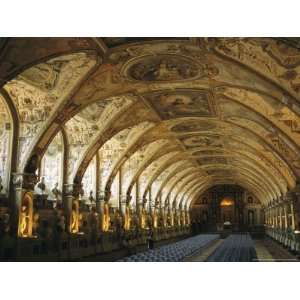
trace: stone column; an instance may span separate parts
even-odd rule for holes
[[[261,220],[260,216],[261,218],[260,213],[260,209],[258,208],[256,208],[256,225],[259,225],[261,221],[260,218]]]
[[[149,200],[148,198],[149,204],[149,213],[152,214],[153,203],[152,202],[152,186],[150,186],[149,189]]]
[[[291,224],[292,230],[295,230],[296,229],[295,218],[294,203],[294,199],[292,199],[292,201],[290,203],[291,219]]]
[[[274,226],[277,230],[278,226],[278,211],[277,206],[274,206],[273,211],[274,209]]]
[[[284,220],[284,228],[285,230],[288,229],[288,216],[287,207],[287,203],[285,203],[283,204]]]
[[[282,215],[282,204],[280,203],[277,209],[279,211],[278,215],[279,213],[279,229],[282,230],[283,229],[282,226],[283,228]]]
[[[104,198],[104,192],[100,189],[101,183],[100,163],[101,163],[98,151],[96,154],[96,188],[95,198],[96,204],[96,212],[99,214],[101,214],[101,210],[100,201],[101,197]]]
[[[294,194],[293,202],[294,220],[295,226],[295,230],[299,230],[300,228],[299,229],[300,223],[299,225],[300,219],[300,215],[299,217],[300,209],[300,184],[299,182],[296,186]]]
[[[120,210],[123,216],[125,216],[127,201],[126,196],[121,196],[120,201]]]
[[[65,218],[66,216],[66,225],[67,227],[66,229],[69,233],[70,231],[71,215],[72,209],[73,199],[74,201],[73,192],[73,184],[65,184],[64,187],[63,203]]]
[[[103,190],[99,190],[97,191],[96,200],[96,211],[99,215],[99,224],[100,224],[99,228],[98,228],[100,232],[104,231],[102,230],[103,225],[102,227],[103,217],[104,208],[105,198],[105,192]]]

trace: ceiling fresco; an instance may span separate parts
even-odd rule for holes
[[[158,113],[162,119],[166,120],[169,119],[183,117],[191,117],[196,116],[211,117],[215,115],[215,113],[209,91],[203,90],[196,91],[192,90],[178,90],[173,92],[158,92],[143,96],[152,104],[152,105]]]
[[[9,105],[15,108],[19,124],[16,147],[18,172],[38,169],[40,161],[54,149],[51,143],[60,135],[61,147],[65,151],[64,176],[56,175],[56,179],[51,179],[51,185],[59,178],[60,183],[77,184],[83,182],[86,189],[91,189],[96,193],[113,193],[114,204],[118,196],[139,201],[152,199],[152,205],[159,201],[177,205],[191,205],[200,194],[216,183],[238,184],[253,192],[262,203],[267,204],[280,197],[297,185],[300,175],[300,51],[297,45],[289,40],[266,38],[106,38],[62,39],[60,49],[58,40],[44,40],[47,50],[36,51],[36,46],[26,42],[10,41],[7,47],[32,47],[32,58],[28,49],[24,50],[24,67],[19,60],[11,60],[11,69],[0,64],[0,81],[3,85],[1,92],[10,98]],[[3,117],[0,121],[0,137],[5,133],[4,129],[8,122]],[[99,178],[98,183],[90,179],[98,168]],[[116,190],[120,180],[122,186],[121,191]],[[32,157],[38,157],[38,162],[32,163]],[[1,105],[0,114],[7,116]]]

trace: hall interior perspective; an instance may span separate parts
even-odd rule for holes
[[[300,38],[157,38],[145,37],[19,38],[0,38],[0,261],[116,261],[120,262],[205,261],[252,261],[298,261],[300,257]]]

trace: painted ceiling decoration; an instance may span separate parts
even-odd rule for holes
[[[8,39],[4,44],[6,64],[0,63],[0,81],[2,85],[0,103],[0,175],[7,187],[9,174],[3,170],[11,163],[9,153],[5,153],[13,138],[12,129],[18,130],[16,148],[17,165],[13,172],[37,172],[41,165],[46,175],[45,168],[55,168],[56,174],[48,178],[52,189],[57,181],[61,190],[65,184],[83,185],[84,197],[111,194],[113,204],[118,202],[116,198],[148,202],[173,205],[179,207],[192,205],[204,191],[217,184],[238,184],[249,190],[265,205],[279,198],[295,187],[300,178],[300,57],[299,42],[295,40],[264,38],[115,38],[44,39],[44,46],[22,39]],[[18,115],[18,126],[14,127],[10,117],[12,109]],[[14,59],[9,50],[17,54],[18,60]],[[97,172],[99,180],[91,179]]]

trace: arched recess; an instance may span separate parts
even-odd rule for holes
[[[27,69],[55,58],[83,51],[92,51],[97,52],[100,57],[105,53],[91,38],[78,38],[66,37],[62,38],[48,37],[33,38],[25,37],[19,37],[17,38],[6,38],[2,48],[1,49],[0,74],[0,87],[10,80],[16,77]]]
[[[164,188],[162,188],[164,181],[161,185],[158,195],[159,195],[160,193],[162,202],[164,203],[165,201],[169,196],[176,185],[184,179],[185,183],[193,177],[197,175],[200,177],[198,178],[204,177],[203,172],[200,168],[192,167],[191,168],[187,168],[183,171],[179,172],[175,175],[166,183],[165,184]]]
[[[209,181],[211,177],[206,175],[199,178],[191,177],[186,180],[180,180],[182,181],[178,182],[176,186],[174,186],[174,196],[172,200],[174,202],[179,204],[181,201],[181,197],[182,199],[184,197],[185,193],[194,188],[194,186],[196,186],[200,184],[202,184]]]
[[[228,139],[228,143],[226,146],[231,150],[235,152],[237,148],[253,158],[253,160],[262,165],[266,166],[267,169],[270,169],[270,172],[274,174],[274,175],[280,182],[281,189],[284,191],[290,186],[292,186],[292,178],[284,175],[289,174],[287,169],[285,172],[285,166],[280,163],[276,156],[268,152],[258,151],[261,150],[256,148],[262,145],[257,143],[246,141],[244,139],[237,136],[229,136]],[[265,148],[261,147],[261,148],[262,151]]]
[[[260,171],[254,168],[245,161],[241,162],[232,160],[229,161],[230,164],[223,165],[221,164],[214,165],[208,164],[201,167],[205,170],[221,169],[226,170],[232,170],[238,172],[242,171],[246,174],[247,174],[254,179],[259,180],[261,184],[262,185],[270,191],[268,192],[273,193],[274,197],[279,197],[281,194],[279,188],[274,184]]]
[[[155,125],[154,123],[145,121],[135,126],[129,131],[127,136],[126,141],[122,150],[119,154],[113,161],[109,169],[108,174],[104,179],[103,177],[104,183],[103,181],[104,190],[110,190],[111,184],[113,183],[114,179],[120,168],[127,159],[136,151],[141,147],[146,145],[149,143],[142,144],[138,143],[139,139],[144,136],[149,129],[154,127]]]
[[[181,191],[180,192],[180,187],[182,187],[195,179],[195,176],[199,176],[197,179],[201,181],[203,180],[207,180],[206,177],[208,176],[203,176],[203,172],[198,170],[194,173],[190,174],[184,178],[180,178],[180,179],[175,181],[170,187],[167,193],[167,197],[169,198],[169,202],[171,206],[175,204],[178,195]]]
[[[129,197],[133,197],[127,193],[129,187],[132,182],[132,178],[136,176],[136,173],[141,172],[141,167],[151,164],[149,163],[154,160],[153,157],[160,157],[161,155],[166,153],[166,149],[170,149],[170,144],[169,140],[163,139],[158,139],[154,141],[141,147],[135,152],[130,156],[127,159],[121,166],[122,170],[122,195]],[[158,155],[159,151],[162,154]],[[172,148],[174,149],[174,145]]]
[[[178,190],[175,194],[173,199],[174,205],[177,205],[177,207],[182,203],[183,203],[186,198],[186,200],[190,197],[188,196],[194,192],[192,191],[198,190],[196,189],[200,186],[207,184],[211,181],[211,177],[207,177],[201,181],[197,180],[192,180],[187,184],[188,188],[183,187],[181,191],[178,188]]]
[[[195,166],[191,165],[189,168],[186,164],[181,164],[175,168],[168,168],[171,169],[166,175],[160,186],[158,191],[158,195],[163,194],[167,194],[163,192],[165,187],[169,184],[170,180],[174,178],[175,175],[184,174],[188,174],[195,169]],[[168,197],[161,197],[165,199]],[[165,171],[166,172],[168,169],[165,170]]]
[[[296,114],[286,103],[284,98],[281,99],[275,98],[271,95],[257,91],[245,88],[243,89],[237,87],[231,86],[222,86],[224,87],[219,87],[214,90],[218,98],[222,98],[234,102],[238,103],[251,110],[263,118],[270,122],[270,127],[274,127],[278,129],[281,133],[287,136],[291,142],[295,143],[300,148],[300,129],[298,124],[300,123],[300,115],[299,117],[300,110],[298,109]]]
[[[232,180],[217,179],[208,185],[196,190],[193,194],[190,195],[189,202],[190,207],[199,197],[199,196],[212,187],[216,185],[225,184],[237,184],[244,188],[245,188],[254,195],[264,206],[264,202],[263,200],[264,194],[259,190],[258,190],[254,187],[248,182],[241,180],[234,181]]]
[[[176,151],[168,154],[164,161],[159,164],[157,164],[157,168],[154,168],[150,174],[148,174],[148,180],[145,181],[145,184],[142,192],[143,198],[143,199],[146,198],[146,195],[151,187],[153,183],[156,179],[164,170],[173,165],[187,163],[192,161],[190,160],[189,160],[187,156],[180,152]]]
[[[263,203],[264,201],[264,197],[266,197],[266,194],[258,188],[254,187],[253,185],[251,181],[250,181],[246,178],[242,178],[242,180],[236,179],[237,178],[232,179],[228,178],[227,179],[221,178],[212,180],[207,184],[201,185],[195,189],[195,191],[189,195],[189,197],[187,201],[190,208],[192,205],[201,194],[206,190],[215,185],[220,184],[240,184],[240,185],[245,187],[251,192],[257,196]]]
[[[85,128],[81,128],[83,132],[88,131],[90,132],[91,137],[84,142],[78,158],[74,160],[72,171],[69,172],[68,181],[71,182],[75,181],[79,183],[90,161],[95,155],[100,148],[112,138],[121,132],[127,129],[130,129],[145,121],[156,121],[151,116],[147,115],[144,105],[138,101],[138,97],[132,94],[128,94],[99,101],[88,106],[66,123],[65,127],[69,127],[70,134],[74,134],[73,131],[74,126],[78,127],[82,126],[78,117],[84,118],[83,122],[86,123]]]
[[[82,52],[54,58],[41,64],[34,66],[22,73],[17,77],[5,84],[4,88],[12,99],[18,112],[20,122],[18,156],[18,172],[23,172],[28,165],[26,172],[33,173],[38,168],[41,157],[56,134],[59,130],[60,124],[53,122],[61,107],[67,104],[75,88],[88,76],[90,71],[97,65],[97,54]],[[37,143],[44,135],[46,129],[50,126],[55,126],[57,130],[50,133],[47,137],[47,142],[43,141],[43,152],[38,151],[38,162],[37,160],[34,167],[30,160],[31,154]]]
[[[105,186],[105,190],[109,190],[113,179],[117,173],[119,169],[130,156],[134,153],[140,148],[151,143],[152,142],[158,139],[164,139],[169,137],[167,131],[164,135],[161,131],[163,127],[149,122],[144,122],[137,132],[135,136],[131,138],[132,141],[121,156],[116,162],[112,168],[108,177],[107,182]]]
[[[235,159],[230,160],[232,166],[236,166],[237,169],[246,170],[256,178],[260,180],[262,180],[264,185],[270,187],[270,190],[278,197],[280,197],[282,193],[281,192],[279,187],[274,182],[270,180],[271,179],[260,170],[258,170],[251,165],[246,161],[239,161]]]
[[[263,137],[246,127],[238,124],[234,124],[228,121],[224,122],[217,122],[226,126],[218,133],[213,131],[208,134],[195,133],[185,136],[180,137],[184,144],[189,147],[193,146],[194,147],[198,146],[197,141],[192,145],[189,144],[195,139],[200,139],[198,143],[203,143],[203,139],[208,139],[212,145],[217,144],[223,144],[223,148],[228,147],[232,148],[229,141],[234,140],[246,145],[252,149],[255,149],[255,151],[261,159],[267,159],[268,163],[270,163],[275,166],[280,173],[281,173],[284,180],[288,180],[288,187],[292,189],[295,185],[295,180],[296,176],[294,170],[292,170],[290,164],[286,160],[284,156],[275,149],[273,145]]]
[[[299,56],[298,51],[288,46],[281,42],[268,38],[251,39],[247,38],[233,39],[226,39],[218,38],[213,48],[215,52],[223,58],[226,58],[231,61],[234,61],[242,66],[251,70],[266,79],[279,89],[280,89],[290,98],[299,100],[299,93],[297,86],[299,79],[297,76],[292,79],[289,77],[287,72],[296,72],[300,70]]]
[[[148,157],[146,157],[144,161],[140,167],[135,172],[133,176],[126,192],[126,195],[131,195],[132,190],[135,184],[140,184],[140,176],[152,163],[156,161],[163,156],[171,152],[178,150],[178,146],[174,145],[169,145],[167,144],[162,146],[162,149],[158,148],[156,152],[154,152],[152,156]],[[139,193],[138,197],[140,201],[141,200],[140,193]]]
[[[259,187],[258,187],[251,182],[247,177],[242,177],[241,179],[235,178],[223,178],[213,177],[214,176],[210,177],[208,181],[203,183],[199,183],[194,186],[189,193],[186,194],[186,199],[189,203],[191,201],[195,198],[194,196],[204,191],[202,190],[205,189],[214,185],[218,182],[222,182],[230,184],[240,183],[242,186],[246,186],[250,191],[252,191],[262,199],[267,198],[267,194]]]
[[[208,185],[209,187],[221,182],[221,183],[228,184],[239,184],[247,188],[261,199],[267,199],[269,196],[261,188],[256,186],[251,180],[242,176],[242,178],[225,178],[227,179],[221,178],[215,178],[215,177],[209,182],[210,183],[200,187],[201,191],[202,192]],[[188,198],[187,199],[188,201],[193,200],[193,194],[190,194]],[[199,188],[195,189],[194,193],[197,193],[199,189]]]
[[[87,168],[82,179],[82,183],[83,193],[82,198],[86,200],[88,200],[95,199],[96,194],[97,180],[97,170],[96,172],[97,165],[97,161],[96,156],[94,156]]]
[[[46,193],[50,196],[47,196],[53,200],[57,198],[53,195],[52,190],[55,188],[62,192],[63,188],[64,178],[64,171],[63,173],[64,168],[65,146],[63,134],[60,131],[51,142],[41,160],[39,171],[39,178],[44,177],[46,188]]]
[[[214,156],[213,156],[206,150],[201,149],[193,150],[192,155],[197,159],[198,154],[202,153],[201,157],[207,158],[212,157],[237,158],[241,158],[241,161],[248,161],[252,162],[251,166],[255,166],[259,165],[258,171],[260,170],[278,187],[283,195],[286,191],[287,183],[279,179],[280,175],[276,169],[270,164],[266,165],[265,161],[261,160],[258,155],[251,152],[247,149],[243,149],[242,144],[238,147],[232,147],[231,149],[227,148],[220,152],[216,152]]]
[[[247,131],[262,141],[269,146],[270,150],[274,152],[278,156],[279,156],[282,162],[289,167],[290,171],[295,177],[299,175],[299,170],[295,167],[295,163],[298,159],[297,152],[297,148],[293,142],[292,142],[280,133],[271,127],[265,128],[259,123],[244,117],[232,117],[227,120],[228,123],[237,125],[246,132]],[[268,126],[269,121],[268,123],[264,126]],[[251,130],[248,129],[251,128]]]
[[[292,188],[295,182],[295,176],[283,159],[284,159],[284,155],[278,155],[270,143],[266,143],[264,137],[255,135],[255,133],[245,129],[245,127],[235,123],[231,123],[225,119],[220,121],[209,119],[193,118],[189,120],[185,119],[178,120],[177,126],[191,132],[179,133],[181,132],[176,133],[177,137],[182,141],[184,145],[190,149],[189,152],[194,152],[199,151],[199,158],[204,154],[200,151],[204,151],[217,153],[222,157],[222,153],[229,149],[235,153],[237,148],[238,149],[242,148],[244,152],[252,156],[254,160],[258,160],[258,165],[263,165],[272,174],[281,182],[280,186],[283,191],[287,189],[287,187]],[[198,130],[201,129],[200,124],[205,128],[200,131]],[[193,141],[196,137],[200,141]],[[189,128],[194,128],[194,130],[189,130]],[[209,146],[205,144],[209,142]]]
[[[16,171],[16,161],[14,158],[16,154],[17,150],[17,143],[16,143],[18,136],[18,116],[12,101],[7,93],[3,90],[1,90],[0,95],[0,179],[0,195],[8,197],[10,193],[10,182],[11,174]]]
[[[225,166],[219,166],[219,170],[222,170],[223,178],[225,178],[228,176],[233,176],[239,178],[239,176],[243,176],[245,178],[250,181],[261,190],[263,190],[266,195],[268,195],[267,199],[273,199],[278,197],[275,192],[271,190],[269,186],[264,185],[257,177],[248,171],[244,171],[243,169],[237,170],[236,169],[229,166],[223,165]],[[210,171],[214,171],[216,170],[214,166],[210,166],[212,167],[209,167]]]
[[[114,82],[114,86],[113,84],[110,85],[111,82],[107,82],[106,80],[102,80],[106,78],[108,81],[110,76],[111,79],[112,77],[116,81],[119,81],[115,79],[116,77],[117,76],[112,76],[117,74],[119,70],[118,68],[121,68],[123,64],[121,63],[115,63],[117,62],[112,63],[111,58],[113,61],[113,58],[109,55],[107,56],[108,60],[113,66],[110,68],[113,69],[114,67],[118,70],[113,70],[111,74],[104,74],[102,73],[106,73],[102,71],[104,70],[99,70],[99,72],[96,76],[95,74],[96,78],[98,74],[101,78],[102,79],[98,81],[100,82],[96,82],[95,77],[91,78],[91,80],[95,80],[93,84],[94,87],[96,87],[98,83],[99,84],[99,88],[98,88],[97,92],[101,94],[102,93],[101,97],[95,93],[91,96],[96,97],[98,97],[98,99],[105,96],[105,92],[103,92],[101,84],[102,81],[102,84],[107,84],[107,88],[114,89],[115,87],[117,91],[117,84],[118,83]],[[184,47],[184,49],[186,55],[190,55],[196,58],[194,50],[195,51],[200,53],[197,54],[202,54],[203,50],[196,47],[198,49],[193,49],[193,51],[188,50]],[[126,85],[127,83],[126,81],[122,81],[121,78],[117,78],[117,79],[121,79],[120,80],[119,84]],[[133,55],[133,56],[137,56],[139,54],[134,54],[134,52],[131,52],[127,54],[130,56]],[[167,46],[166,48],[164,44],[161,48],[162,49],[164,49],[164,51],[168,51],[168,47]],[[80,98],[80,97],[76,99],[82,99],[87,100],[88,97],[84,97]],[[124,55],[126,56],[119,56],[123,59],[124,58],[128,59],[128,56]],[[178,51],[179,53],[183,49],[179,48],[178,47]],[[133,85],[130,87],[134,86],[134,87],[139,85],[137,83],[136,85],[131,83]],[[157,52],[159,47],[156,47],[155,53]],[[141,90],[144,88],[144,90],[146,85],[144,85],[144,86]],[[89,102],[91,99],[88,99]],[[139,53],[137,52],[135,52],[135,53]],[[101,73],[102,75],[101,76],[100,75]],[[95,99],[95,98],[93,99],[94,101]],[[141,85],[140,83],[139,84],[140,85]]]
[[[212,179],[209,177],[205,179],[201,181],[200,182],[198,178],[191,181],[182,189],[182,195],[183,196],[179,197],[178,203],[182,203],[187,202],[191,194],[192,195],[199,187],[205,183],[206,184]],[[177,199],[179,192],[176,196],[176,200]]]

